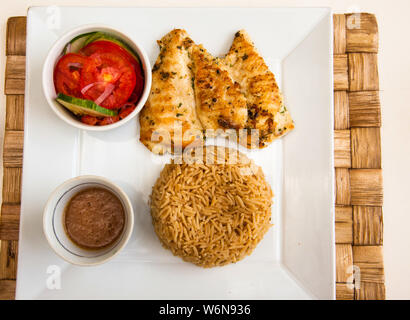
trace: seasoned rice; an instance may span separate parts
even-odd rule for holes
[[[252,252],[271,226],[271,210],[273,193],[264,176],[262,169],[256,165],[243,154],[237,153],[239,160],[237,164],[230,164],[228,154],[230,149],[218,147],[211,152],[204,152],[203,159],[216,158],[216,154],[224,153],[223,161],[214,161],[214,164],[198,163],[167,164],[162,171],[152,190],[151,201],[151,215],[155,231],[164,247],[171,250],[173,254],[180,257],[184,260],[202,267],[208,267],[221,266],[239,261]]]

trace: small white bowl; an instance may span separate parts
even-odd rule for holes
[[[68,262],[76,265],[87,266],[97,265],[106,262],[115,256],[127,243],[132,233],[134,221],[134,215],[131,203],[127,195],[117,185],[102,177],[96,176],[89,175],[85,176],[81,176],[68,180],[55,189],[49,198],[44,210],[43,217],[43,231],[48,242],[54,251],[62,258]],[[67,235],[64,228],[64,214],[65,208],[69,200],[77,193],[89,187],[100,187],[108,190],[115,194],[122,203],[125,214],[125,221],[124,228],[121,235],[114,243],[107,247],[97,250],[84,250],[74,244]]]
[[[48,103],[57,116],[69,124],[80,129],[95,131],[104,131],[116,128],[126,123],[136,116],[143,107],[150,93],[152,79],[151,74],[151,68],[149,59],[142,46],[130,37],[123,33],[111,27],[99,24],[91,24],[78,27],[68,32],[58,39],[51,48],[46,58],[43,68],[42,77],[43,91]],[[69,111],[55,100],[57,96],[55,89],[53,77],[54,68],[60,56],[65,45],[78,35],[93,31],[100,31],[108,33],[115,36],[128,44],[137,54],[140,59],[144,73],[144,89],[139,101],[134,111],[123,119],[115,123],[103,126],[93,126],[85,124],[80,121]]]

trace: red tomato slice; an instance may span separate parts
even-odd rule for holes
[[[135,87],[136,81],[135,71],[133,66],[123,55],[108,51],[106,52],[96,52],[89,57],[90,61],[82,70],[81,75],[81,85],[84,97],[91,100],[96,101],[103,107],[110,109],[116,109],[123,105],[130,97]]]
[[[120,119],[124,119],[126,117],[134,111],[136,106],[132,104],[126,104],[120,109],[119,114]]]
[[[55,88],[57,93],[61,93],[75,97],[82,98],[81,89],[80,79],[81,75],[81,71],[89,62],[89,58],[78,54],[72,53],[68,53],[60,58],[54,70],[54,82]]]
[[[144,79],[141,73],[141,71],[139,68],[139,72],[136,72],[136,83],[135,88],[133,94],[135,97],[134,101],[131,102],[136,103],[137,103],[142,94],[144,87]]]
[[[89,125],[93,126],[96,125],[98,121],[99,121],[97,117],[88,115],[83,115],[81,118],[81,122],[82,122]]]
[[[80,50],[80,54],[82,54],[86,56],[90,56],[95,53],[108,52],[119,54],[121,55],[136,67],[140,68],[139,63],[128,51],[119,45],[111,41],[103,40],[100,40],[92,42],[91,43],[84,47]]]
[[[128,51],[119,45],[113,42],[105,40],[100,40],[92,42],[80,50],[80,53],[84,55],[89,56],[95,53],[106,52],[111,52],[115,54],[119,54],[129,61],[134,67],[136,75],[136,83],[134,91],[130,102],[136,103],[139,99],[142,93],[144,86],[144,79],[141,66],[138,60],[133,57]]]
[[[134,90],[131,95],[128,101],[128,103],[137,104],[142,94],[144,87],[144,80],[141,75],[137,73],[136,76],[136,84]]]
[[[98,124],[101,126],[111,124],[116,122],[120,120],[119,116],[113,116],[111,117],[106,117],[99,121]]]

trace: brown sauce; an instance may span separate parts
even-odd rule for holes
[[[124,209],[119,199],[111,192],[103,188],[93,187],[82,191],[73,196],[67,204],[64,216],[64,225],[67,234],[74,244],[82,248],[93,250],[100,249],[108,246],[115,242],[119,237],[124,229],[125,219]]]

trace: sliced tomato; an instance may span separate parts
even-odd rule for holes
[[[134,111],[136,106],[132,104],[125,104],[119,111],[119,115],[120,119],[124,119],[126,117]]]
[[[109,52],[123,56],[126,59],[134,66],[136,77],[136,82],[134,91],[130,99],[130,102],[135,103],[137,102],[142,94],[144,86],[144,79],[142,69],[140,64],[138,60],[133,56],[125,49],[119,45],[113,42],[105,40],[100,40],[92,42],[80,50],[80,53],[86,56],[90,56],[95,53]]]
[[[139,100],[142,94],[144,87],[144,79],[141,73],[141,69],[140,71],[136,73],[136,83],[133,94],[134,100],[129,102],[137,103]]]
[[[119,45],[111,41],[103,40],[98,40],[91,43],[84,47],[80,50],[80,54],[82,54],[86,56],[90,56],[95,53],[109,52],[121,55],[131,63],[132,63],[135,69],[141,69],[139,62],[125,49]]]
[[[96,102],[103,107],[110,109],[117,109],[125,103],[131,95],[135,87],[136,81],[135,71],[133,65],[123,55],[108,51],[106,52],[96,52],[89,57],[90,61],[81,71],[81,82],[82,92],[85,98]]]
[[[111,124],[116,122],[120,120],[120,117],[118,116],[114,116],[110,117],[106,117],[100,120],[99,119],[98,125],[102,126],[105,125]]]
[[[97,117],[88,115],[83,115],[81,118],[81,122],[82,122],[89,125],[93,126],[96,125],[98,121],[99,121]]]
[[[75,97],[82,98],[80,78],[81,78],[81,70],[89,64],[89,58],[78,54],[72,53],[68,53],[60,58],[55,67],[54,72],[54,82],[55,88],[57,93],[61,93]]]

